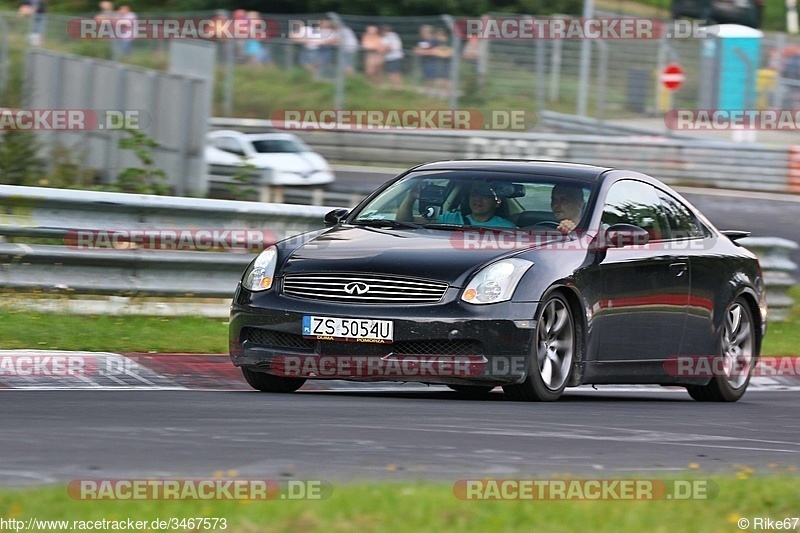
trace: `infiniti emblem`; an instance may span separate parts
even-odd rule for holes
[[[360,295],[364,294],[368,292],[370,288],[366,283],[360,282],[352,282],[344,285],[344,291],[349,294],[353,294]]]

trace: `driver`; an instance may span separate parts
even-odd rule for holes
[[[557,229],[565,234],[569,233],[575,229],[580,220],[582,211],[584,206],[583,196],[583,192],[581,188],[567,185],[555,185],[551,192],[551,211],[553,212],[554,218],[559,224]]]

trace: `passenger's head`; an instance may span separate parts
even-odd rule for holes
[[[583,191],[581,187],[560,184],[553,187],[551,194],[551,209],[555,218],[559,222],[566,219],[572,220],[576,224],[581,217],[582,210],[584,206],[583,195]]]
[[[503,204],[503,198],[499,197],[491,185],[484,182],[474,182],[470,188],[469,205],[473,219],[477,221],[485,221],[490,219],[494,216],[496,211]]]

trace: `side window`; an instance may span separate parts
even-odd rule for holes
[[[221,150],[238,155],[245,156],[244,151],[241,146],[238,140],[234,138],[230,137],[221,137],[215,141],[215,147]]]
[[[689,208],[673,197],[663,192],[659,192],[662,207],[668,221],[672,239],[690,239],[704,236],[704,232],[701,225]]]
[[[651,240],[661,240],[669,235],[668,224],[661,209],[661,203],[655,188],[646,183],[630,180],[623,180],[616,183],[610,188],[605,201],[601,221],[606,227],[621,223],[630,224],[640,227],[648,231]]]

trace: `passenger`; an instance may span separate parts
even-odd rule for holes
[[[518,227],[508,220],[495,213],[504,206],[505,198],[498,197],[491,185],[483,182],[474,182],[470,189],[469,202],[470,214],[464,215],[458,210],[442,213],[435,222],[449,224],[462,224],[485,227],[510,228]],[[398,209],[397,220],[413,221],[412,209],[414,202],[420,197],[420,190],[416,187],[411,190]]]

